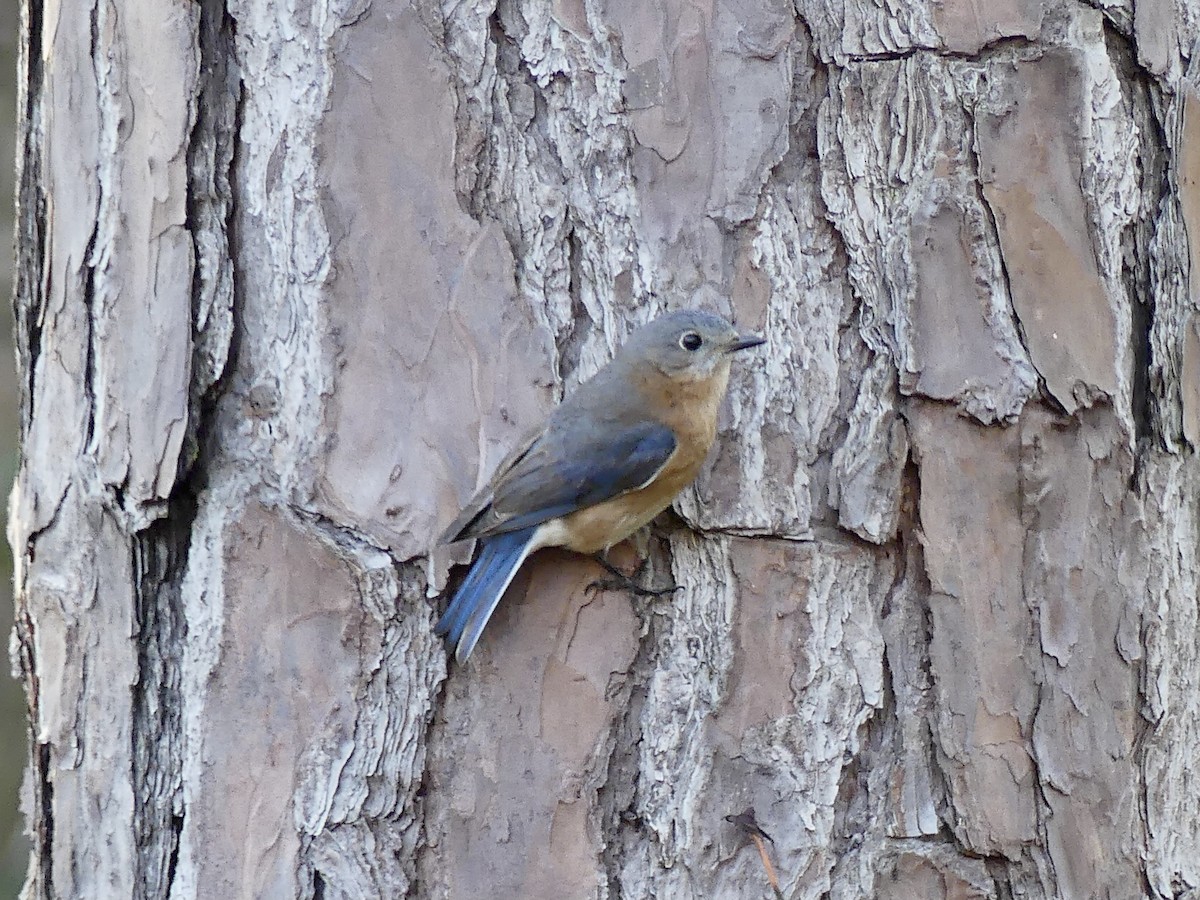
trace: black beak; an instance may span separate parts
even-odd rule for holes
[[[728,346],[727,351],[731,353],[761,345],[766,342],[766,338],[756,335],[751,334],[740,336]]]

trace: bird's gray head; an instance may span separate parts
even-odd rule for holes
[[[665,375],[686,380],[697,380],[709,377],[722,366],[728,366],[730,353],[763,344],[765,339],[753,334],[739,334],[732,324],[721,317],[707,312],[688,310],[665,314],[636,330],[621,349],[620,356],[630,361],[637,360],[651,363]]]

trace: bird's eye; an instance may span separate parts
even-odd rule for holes
[[[679,346],[684,349],[690,351],[694,351],[700,348],[703,342],[701,336],[694,332],[689,331],[684,333],[679,340]]]

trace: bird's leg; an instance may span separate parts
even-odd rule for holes
[[[638,596],[653,597],[660,597],[672,594],[680,589],[680,585],[672,585],[668,587],[659,589],[653,589],[645,587],[636,580],[642,575],[648,564],[648,558],[643,558],[631,577],[605,559],[603,555],[597,555],[593,558],[610,574],[611,578],[595,580],[587,586],[587,592],[596,593],[607,590],[626,590]]]

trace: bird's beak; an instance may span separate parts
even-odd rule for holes
[[[765,343],[766,339],[757,335],[749,334],[739,336],[728,346],[727,351],[731,353],[745,349],[751,348]]]

